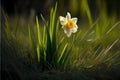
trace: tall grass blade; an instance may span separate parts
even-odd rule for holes
[[[93,24],[92,17],[89,7],[88,2],[87,0],[81,0],[81,8],[83,12],[83,14],[86,13],[89,21],[90,26]]]
[[[65,55],[65,51],[68,45],[68,43],[66,43],[63,49],[62,50],[62,51],[59,58],[58,59],[58,64],[63,56],[64,53]]]
[[[40,62],[40,48],[38,44],[37,46],[37,54],[38,62]]]
[[[119,25],[120,25],[120,21],[115,24],[108,30],[106,34],[109,34],[113,29]]]
[[[41,37],[41,33],[40,30],[41,32],[39,24],[38,17],[36,15],[36,23],[37,29],[38,41],[38,42],[41,47],[42,41]]]

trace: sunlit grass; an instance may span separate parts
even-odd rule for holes
[[[94,21],[92,18],[87,0],[82,0],[81,6],[84,6],[83,12],[87,14],[88,19],[89,23],[85,23],[90,25],[81,28],[80,26],[84,25],[83,23],[79,24],[78,32],[74,34],[72,34],[70,38],[66,37],[63,30],[62,30],[60,25],[59,24],[59,16],[56,14],[57,10],[57,3],[54,9],[53,7],[50,12],[50,16],[49,20],[45,20],[43,16],[41,15],[43,22],[39,22],[39,19],[36,15],[35,22],[31,23],[27,22],[24,18],[22,19],[26,21],[26,23],[22,25],[19,16],[15,16],[13,19],[4,14],[4,20],[5,20],[4,24],[2,28],[4,30],[1,32],[5,33],[2,36],[2,53],[4,56],[7,55],[13,55],[15,56],[13,60],[16,60],[15,65],[18,60],[17,66],[22,65],[19,67],[22,67],[24,62],[28,63],[30,65],[33,72],[36,71],[40,72],[43,71],[60,71],[64,72],[65,71],[72,72],[76,71],[85,73],[87,76],[87,74],[91,75],[95,77],[98,76],[94,73],[99,72],[99,75],[100,74],[109,72],[113,70],[117,70],[115,72],[119,71],[120,64],[119,59],[120,61],[120,35],[119,37],[120,31],[120,21],[117,20],[114,15],[110,17],[107,16],[106,10],[101,10],[99,17]],[[24,70],[29,72],[29,68],[28,70]],[[84,80],[88,80],[90,79],[86,79]]]

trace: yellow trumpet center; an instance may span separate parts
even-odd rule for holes
[[[74,22],[71,20],[69,20],[66,25],[67,28],[70,29],[75,27]]]

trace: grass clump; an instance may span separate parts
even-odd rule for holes
[[[61,29],[60,25],[59,24],[59,19],[56,14],[57,10],[57,3],[54,9],[53,7],[50,12],[50,17],[49,21],[46,21],[43,16],[41,16],[43,23],[44,24],[40,23],[38,18],[36,15],[36,23],[34,24],[27,22],[23,25],[22,26],[17,15],[14,19],[10,18],[4,14],[4,23],[2,26],[2,42],[0,43],[2,48],[1,50],[2,52],[2,60],[3,60],[2,64],[3,72],[6,72],[9,78],[13,79],[17,77],[13,76],[12,75],[12,74],[16,74],[18,79],[32,80],[33,79],[42,79],[46,80],[46,78],[58,80],[61,80],[61,77],[66,73],[64,80],[72,78],[77,80],[81,79],[85,80],[102,79],[102,80],[107,79],[118,79],[120,70],[119,68],[120,66],[120,61],[119,63],[120,57],[120,38],[119,34],[120,26],[120,21],[116,21],[118,20],[113,16],[108,18],[108,15],[102,15],[107,13],[104,11],[101,12],[100,16],[96,21],[92,20],[92,18],[87,0],[86,1],[82,3],[85,7],[84,13],[86,13],[89,21],[90,27],[87,27],[81,28],[82,23],[79,26],[78,32],[69,38],[66,37]],[[69,74],[72,77],[68,78]],[[112,75],[113,71],[115,73]],[[16,24],[12,24],[16,22]]]

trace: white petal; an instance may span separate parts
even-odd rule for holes
[[[71,32],[71,30],[65,27],[63,27],[64,31],[64,32],[67,36],[68,37],[72,36],[71,35],[72,30]]]
[[[70,30],[64,26],[63,27],[64,32],[65,34]]]
[[[65,35],[67,32],[67,30],[64,26],[63,28]]]
[[[73,28],[72,31],[74,34],[77,30],[77,28]]]
[[[67,20],[70,20],[71,19],[71,15],[68,11],[66,16]]]
[[[73,20],[76,25],[78,18],[72,18],[72,22]]]
[[[77,32],[78,26],[76,24],[75,28],[72,29],[73,34],[74,33]]]
[[[78,26],[76,25],[75,26],[78,30]]]
[[[59,16],[61,25],[65,25],[67,22],[66,18],[61,16],[60,17]]]
[[[71,35],[71,31],[69,31],[71,30],[67,31],[66,35],[67,33],[67,37],[70,37]]]

